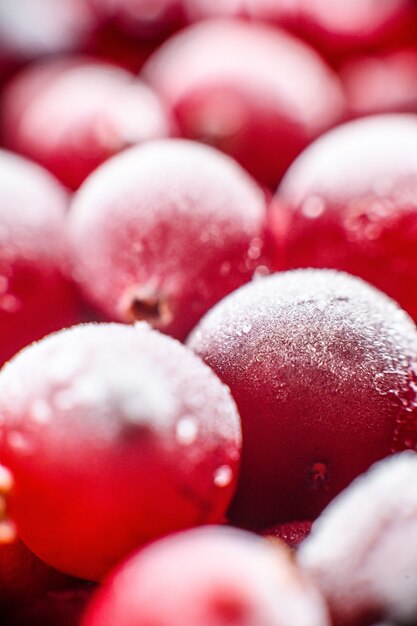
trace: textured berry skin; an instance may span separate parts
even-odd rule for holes
[[[98,579],[131,550],[149,540],[172,531],[205,523],[221,522],[234,489],[240,450],[240,424],[236,408],[228,390],[207,367],[181,344],[152,330],[145,324],[136,326],[87,324],[57,333],[24,350],[4,368],[0,375],[1,459],[13,475],[15,486],[10,499],[10,514],[24,542],[44,560],[58,569],[88,579]]]
[[[248,15],[257,20],[261,19],[288,28],[309,41],[330,59],[337,60],[353,52],[384,47],[415,40],[416,12],[413,0],[340,0],[330,3],[326,0],[287,0],[283,2],[274,0],[245,0]]]
[[[301,543],[310,533],[312,525],[312,521],[295,521],[291,522],[288,522],[275,525],[262,531],[262,536],[271,539],[279,539],[283,541],[292,549],[297,549]]]
[[[0,150],[0,364],[14,355],[20,348],[50,332],[76,322],[79,314],[78,303],[73,287],[63,276],[66,252],[64,232],[64,215],[67,208],[68,198],[63,188],[50,174],[38,166],[9,152]]]
[[[270,214],[270,224],[276,240],[276,268],[319,267],[340,269],[365,279],[391,296],[416,320],[417,315],[417,163],[415,156],[417,149],[417,120],[411,114],[375,116],[344,125],[324,136],[307,149],[292,166],[284,178],[274,201]]]
[[[390,299],[362,281],[346,274],[322,270],[301,270],[276,274],[244,286],[219,303],[204,317],[190,336],[189,345],[219,376],[230,387],[242,419],[243,441],[242,467],[236,495],[231,510],[231,521],[260,528],[283,521],[298,519],[314,519],[329,501],[370,464],[393,451],[415,446],[417,438],[415,425],[417,334],[411,319]]]
[[[417,112],[417,50],[413,48],[404,48],[383,54],[354,57],[346,61],[341,70],[341,77],[346,91],[349,109],[351,117],[361,117],[365,115],[396,112]]]
[[[264,184],[275,185],[291,162],[312,139],[339,121],[344,112],[344,99],[338,79],[313,49],[285,33],[265,26],[229,20],[210,20],[192,26],[173,37],[151,56],[143,70],[143,75],[169,104],[184,136],[211,144],[234,157],[253,175]]]
[[[301,546],[298,555],[299,564],[309,572],[326,597],[335,626],[362,626],[372,624],[378,620],[402,624],[417,623],[417,557],[413,547],[417,540],[417,490],[415,478],[417,470],[417,455],[413,452],[407,452],[382,461],[358,479],[334,500],[313,525],[312,533]]]
[[[74,275],[88,296],[100,310],[116,321],[131,322],[137,319],[145,319],[164,332],[183,339],[206,311],[225,295],[250,279],[257,265],[261,263],[262,239],[266,212],[264,195],[254,181],[232,160],[211,148],[183,140],[164,140],[133,148],[107,162],[88,179],[75,197],[70,216],[69,228],[74,251]]]
[[[149,140],[169,136],[171,125],[167,112],[159,99],[151,89],[123,69],[103,63],[74,58],[74,59],[43,61],[24,70],[8,86],[4,94],[2,123],[6,144],[10,149],[22,153],[43,165],[59,178],[69,188],[76,189],[91,172],[109,157],[131,145]]]
[[[160,626],[193,626],[197,624],[215,626],[294,626],[329,626],[328,618],[322,599],[310,582],[294,565],[283,545],[273,544],[248,533],[223,527],[188,531],[159,541],[133,556],[117,570],[98,593],[88,610],[82,626],[142,626],[154,624]]]

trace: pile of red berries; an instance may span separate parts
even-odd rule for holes
[[[0,626],[416,626],[417,620],[417,4],[411,0],[0,0]]]

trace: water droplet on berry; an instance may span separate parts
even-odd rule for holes
[[[178,422],[176,426],[176,438],[178,442],[182,445],[191,445],[196,439],[198,432],[198,427],[196,421],[191,417],[185,417]]]
[[[38,398],[40,399],[35,400],[31,408],[31,413],[32,419],[38,423],[46,423],[50,420],[51,416],[51,409],[48,403],[43,400],[44,399]]]
[[[7,441],[10,447],[18,451],[23,454],[29,454],[32,452],[33,448],[32,444],[27,436],[19,432],[15,431],[11,431],[7,436]]]
[[[262,246],[262,240],[259,238],[255,238],[251,240],[250,245],[248,251],[248,257],[253,260],[255,260],[259,258],[261,254]]]
[[[19,299],[14,296],[10,294],[5,294],[0,297],[0,309],[6,312],[10,313],[14,313],[18,311],[21,307],[21,303]]]
[[[324,212],[325,208],[325,204],[322,198],[316,196],[312,196],[307,198],[303,204],[302,208],[302,212],[305,217],[312,219],[319,217]]]
[[[226,276],[230,273],[231,269],[231,263],[227,261],[225,262],[223,262],[220,267],[220,275],[222,276]]]
[[[259,265],[255,270],[253,276],[254,279],[256,279],[264,277],[270,274],[270,270],[267,266],[263,265]]]
[[[214,474],[214,484],[218,487],[224,487],[228,486],[231,482],[233,477],[233,473],[231,468],[227,465],[223,465],[216,470]]]

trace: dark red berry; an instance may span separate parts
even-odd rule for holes
[[[279,539],[285,542],[291,549],[296,549],[309,534],[311,529],[312,523],[311,521],[294,521],[278,524],[270,527],[262,531],[262,536],[272,539]]]
[[[190,336],[189,345],[230,387],[242,418],[243,440],[242,466],[237,492],[230,513],[232,520],[258,528],[282,521],[298,519],[314,519],[324,506],[354,478],[372,463],[393,451],[416,446],[417,333],[412,320],[389,298],[357,278],[328,270],[300,270],[272,275],[244,286],[223,300],[204,317]]]

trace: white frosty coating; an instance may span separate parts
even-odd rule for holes
[[[312,48],[283,32],[257,24],[250,24],[220,20],[212,20],[193,25],[170,39],[158,49],[145,65],[142,75],[173,104],[202,86],[215,85],[235,85],[239,88],[253,88],[254,93],[261,93],[264,104],[286,110],[288,115],[311,129],[319,129],[340,115],[343,100],[340,85],[336,77]],[[323,100],[323,89],[326,93],[326,101]]]
[[[58,150],[63,137],[78,151],[85,151],[88,156],[91,152],[91,146],[88,142],[92,140],[111,152],[131,144],[169,134],[169,126],[166,112],[159,99],[149,87],[131,75],[127,70],[102,63],[93,63],[81,57],[72,64],[64,68],[39,91],[25,109],[24,114],[19,121],[18,136],[20,144],[35,145],[35,150]],[[63,65],[62,60],[52,60],[44,68],[44,72],[51,72]],[[24,76],[29,80],[41,71],[39,64],[29,68]],[[51,126],[59,128],[58,132],[48,132]],[[19,77],[18,88],[23,78]]]
[[[79,46],[85,37],[95,24],[84,1],[75,0],[14,0],[0,0],[0,50],[4,45],[7,51],[9,45],[14,55],[35,58],[49,53],[62,51]]]
[[[12,447],[22,439],[33,449],[40,441],[52,450],[71,448],[73,431],[80,447],[111,445],[115,437],[137,427],[156,433],[170,448],[183,444],[174,438],[180,421],[186,419],[195,421],[194,441],[190,440],[190,428],[184,434],[184,420],[179,434],[187,435],[189,446],[182,448],[187,451],[195,441],[197,451],[202,455],[225,440],[233,447],[240,444],[240,422],[228,390],[204,364],[178,342],[149,329],[144,323],[134,327],[112,324],[87,324],[56,333],[24,350],[5,366],[0,375],[0,412],[3,431]]]
[[[283,178],[279,191],[284,198],[298,206],[308,194],[323,194],[326,201],[367,194],[389,196],[394,192],[399,180],[403,181],[400,200],[415,204],[417,181],[417,118],[410,114],[386,114],[369,117],[344,124],[325,134],[308,147],[293,163]],[[414,182],[407,179],[414,176]]]
[[[244,368],[255,360],[264,364],[265,372],[275,367],[276,355],[288,365],[300,363],[313,364],[319,369],[326,369],[335,373],[335,380],[346,381],[353,385],[370,379],[382,395],[392,391],[396,393],[404,386],[410,363],[417,354],[417,336],[413,322],[405,312],[389,297],[361,280],[344,273],[331,270],[296,270],[274,274],[245,285],[225,298],[206,314],[191,334],[188,341],[190,347],[222,371],[234,371],[236,376],[244,376]],[[352,352],[343,359],[343,348]],[[380,373],[384,374],[375,379],[374,374]]]
[[[414,620],[417,614],[417,526],[417,455],[411,451],[391,457],[375,465],[334,500],[314,524],[311,535],[302,543],[298,553],[298,562],[309,571],[329,601],[334,612],[341,616],[357,615],[362,608],[377,607],[387,619],[400,620]]]
[[[114,219],[120,214],[141,220],[141,229],[147,230],[147,222],[165,213],[170,202],[175,204],[175,212],[193,217],[193,212],[220,218],[225,213],[232,213],[241,220],[242,228],[251,231],[264,215],[264,198],[260,189],[253,180],[233,159],[210,147],[187,140],[175,139],[161,139],[139,146],[135,146],[108,160],[89,176],[76,195],[72,206],[70,223],[75,231],[95,224],[103,211]],[[190,172],[190,163],[198,173]],[[165,200],[161,199],[161,189],[165,194]],[[218,222],[213,222],[213,228],[219,227]],[[218,195],[213,193],[213,188],[218,190]],[[210,233],[205,233],[206,238],[210,238]]]
[[[192,288],[196,301],[204,302],[210,289],[207,279],[207,272],[232,256],[235,245],[242,251],[239,259],[234,258],[234,265],[255,262],[245,258],[245,242],[249,250],[252,237],[258,239],[263,228],[266,213],[264,195],[252,178],[232,159],[212,148],[189,141],[172,139],[154,141],[129,149],[107,161],[90,176],[75,196],[69,218],[69,231],[77,262],[75,274],[89,295],[114,317],[119,315],[126,290],[137,284],[150,293],[159,291],[169,296]],[[249,270],[233,267],[234,275]],[[136,241],[143,242],[143,249],[137,247]]]
[[[323,600],[307,577],[295,567],[290,554],[284,546],[267,541],[240,530],[221,527],[206,527],[177,534],[161,540],[146,548],[128,562],[118,575],[111,580],[111,594],[133,595],[139,620],[166,624],[170,626],[180,626],[184,624],[224,624],[227,618],[218,616],[219,608],[215,602],[227,604],[229,600],[243,611],[239,622],[248,626],[329,626],[329,620]],[[155,589],[155,579],[159,583]]]
[[[57,250],[62,249],[63,229],[63,219],[67,206],[67,194],[57,180],[41,167],[13,153],[0,149],[0,240],[2,257],[21,253],[27,258],[43,256],[56,258]]]

